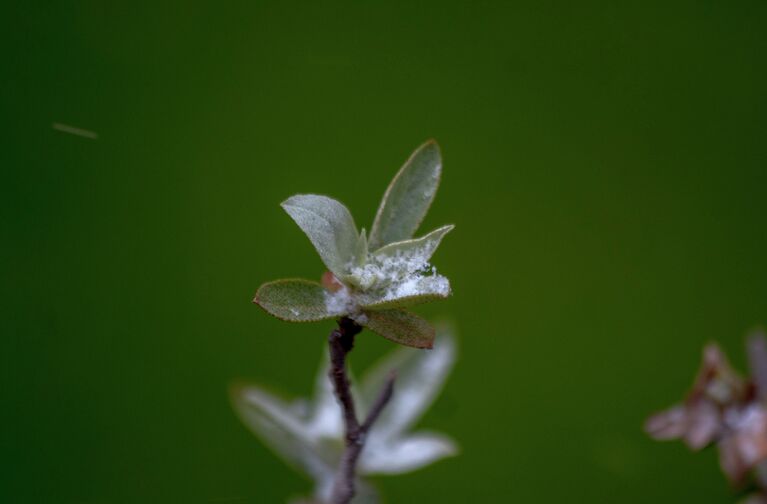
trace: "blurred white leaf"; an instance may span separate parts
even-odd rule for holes
[[[365,474],[387,474],[392,475],[410,472],[430,464],[440,459],[457,454],[458,450],[454,442],[448,438],[441,435],[421,432],[407,437],[387,440],[371,435],[364,449],[364,454],[360,462],[360,473]]]
[[[297,407],[289,405],[256,386],[242,386],[233,388],[232,398],[235,408],[243,422],[268,446],[287,463],[318,481],[332,480],[336,469],[336,460],[340,453],[340,447],[334,450],[312,433]]]
[[[456,357],[456,343],[451,329],[443,324],[437,327],[437,334],[433,349],[426,351],[408,348],[399,348],[391,352],[366,373],[361,383],[361,396],[366,405],[371,404],[392,370],[396,371],[395,393],[382,413],[371,434],[385,438],[399,437],[416,422],[431,405],[439,394],[454,364]]]
[[[437,338],[433,350],[418,350],[410,348],[397,348],[365,374],[358,390],[354,385],[358,382],[351,377],[352,389],[360,419],[365,418],[368,409],[377,396],[390,372],[397,372],[394,394],[368,435],[358,466],[360,476],[375,474],[397,474],[413,471],[440,459],[457,454],[457,445],[447,437],[436,433],[420,432],[411,434],[407,431],[431,405],[441,390],[456,358],[456,345],[452,331],[444,324],[437,327]],[[301,502],[322,502],[329,498],[343,448],[344,428],[340,410],[327,375],[329,365],[327,352],[323,352],[322,362],[316,378],[314,396],[310,402],[298,401],[289,404],[256,386],[234,387],[232,395],[234,406],[242,420],[262,441],[291,466],[312,477],[315,482],[314,497]],[[377,493],[361,479],[353,504],[374,504],[378,502]]]

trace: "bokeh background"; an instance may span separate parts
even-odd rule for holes
[[[444,149],[444,182],[423,231],[449,222],[458,225],[435,256],[435,264],[453,281],[454,297],[419,310],[429,316],[449,315],[460,328],[462,356],[441,398],[421,424],[457,438],[463,454],[407,476],[376,479],[389,502],[735,502],[737,495],[720,475],[714,450],[693,456],[680,444],[653,443],[640,432],[645,416],[680,399],[692,380],[704,342],[717,339],[742,368],[744,334],[767,319],[767,3],[761,0],[653,2],[94,2],[12,2],[2,7],[0,246],[0,370],[2,376],[0,501],[18,503],[278,502],[309,490],[310,483],[287,468],[238,422],[227,397],[227,385],[238,378],[266,384],[290,396],[307,395],[331,323],[292,325],[272,319],[250,303],[259,283],[281,277],[319,278],[323,267],[308,241],[277,204],[297,192],[325,193],[346,202],[360,225],[369,226],[385,186],[413,148],[433,136]],[[361,337],[351,361],[360,370],[392,346],[372,335]],[[55,130],[53,122],[97,132],[95,140]]]

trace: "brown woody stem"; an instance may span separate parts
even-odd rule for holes
[[[346,356],[353,349],[355,337],[363,328],[350,319],[345,317],[338,320],[338,328],[332,331],[329,336],[330,364],[329,376],[333,385],[336,396],[342,409],[345,426],[345,448],[334,483],[331,500],[331,504],[348,504],[355,495],[356,465],[365,443],[365,436],[379,416],[390,399],[393,393],[394,374],[390,375],[364,422],[360,424],[356,413],[354,401],[350,388],[350,383],[346,368]]]

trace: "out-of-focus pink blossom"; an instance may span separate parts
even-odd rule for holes
[[[645,431],[656,440],[682,439],[692,450],[699,450],[708,445],[716,444],[722,470],[732,484],[743,485],[750,473],[759,491],[748,495],[740,504],[767,504],[767,338],[762,331],[756,331],[748,338],[747,347],[750,375],[746,380],[733,370],[720,348],[715,344],[709,344],[704,349],[702,363],[692,388],[683,402],[650,417],[645,424]]]
[[[726,431],[725,417],[728,410],[742,405],[747,398],[749,388],[745,380],[732,369],[726,357],[716,344],[709,344],[704,349],[702,363],[692,388],[684,402],[650,417],[645,424],[645,431],[656,440],[668,440],[681,439],[693,450],[699,450],[723,436]]]

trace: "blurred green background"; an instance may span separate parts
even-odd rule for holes
[[[443,147],[444,173],[441,191],[422,231],[450,222],[458,225],[435,256],[435,264],[453,281],[454,297],[419,310],[428,316],[450,315],[460,327],[462,355],[447,388],[421,425],[450,434],[462,444],[462,455],[410,475],[376,480],[390,502],[735,502],[712,450],[694,456],[680,444],[653,443],[640,432],[645,416],[680,399],[693,378],[703,343],[717,339],[742,369],[742,337],[751,326],[767,322],[767,5],[764,1],[602,2],[161,2],[13,2],[2,7],[0,232],[2,398],[0,501],[17,503],[278,502],[309,490],[311,484],[287,468],[241,425],[228,403],[227,384],[239,378],[265,383],[291,396],[307,395],[331,323],[292,325],[272,319],[250,303],[259,283],[281,277],[318,278],[323,268],[309,242],[277,204],[297,192],[325,193],[346,202],[360,225],[369,226],[385,186],[412,150],[431,136]],[[351,360],[360,369],[393,345],[373,335],[361,337]],[[54,130],[53,122],[96,131],[96,141]]]

